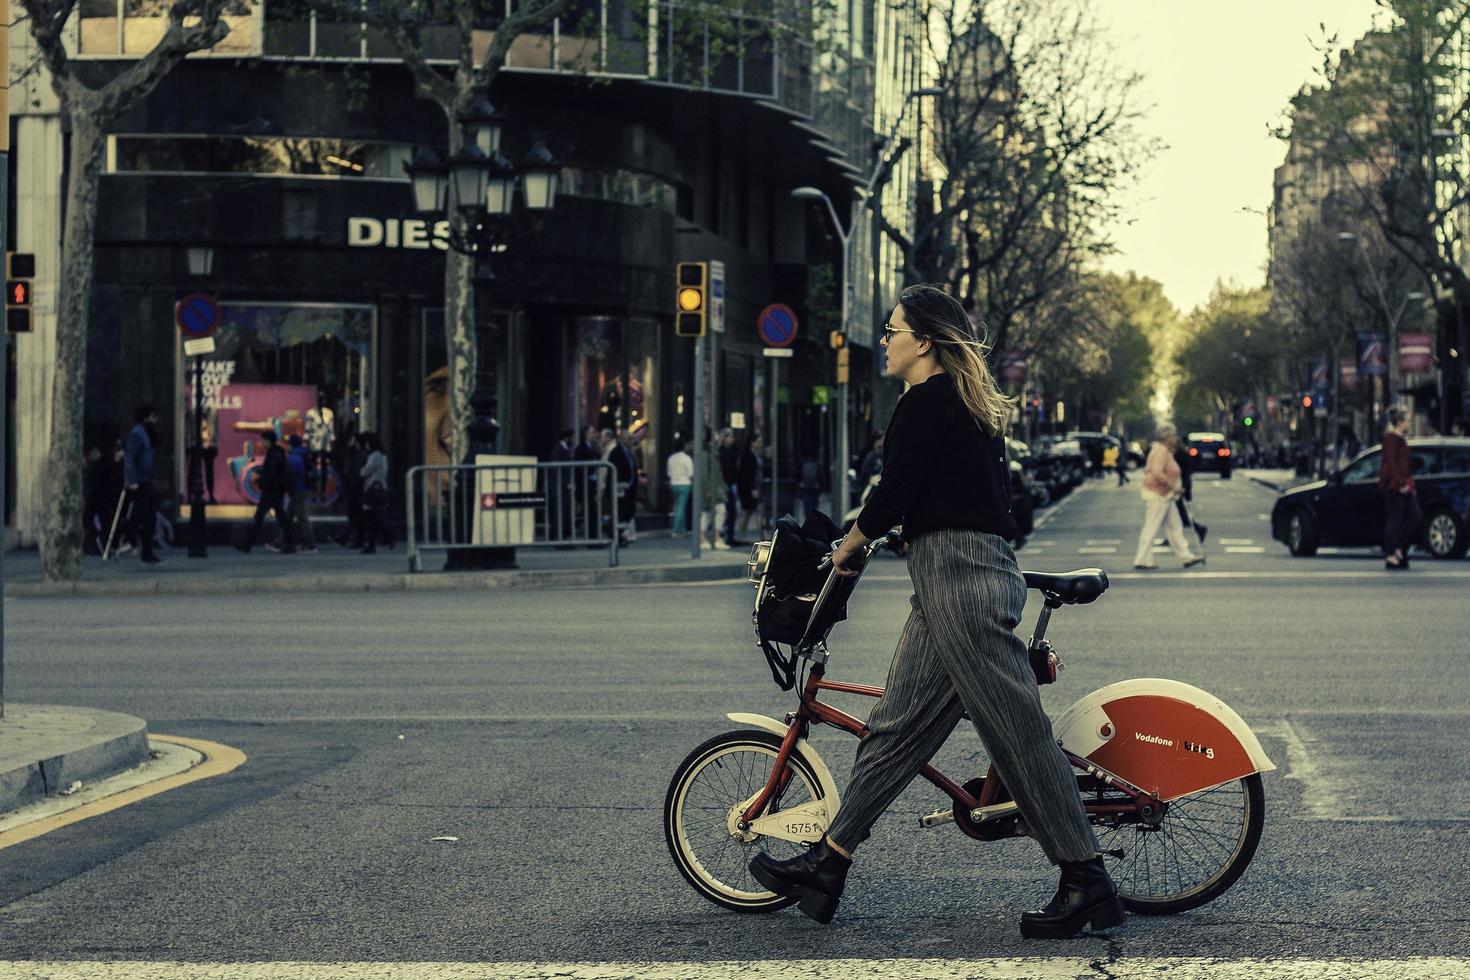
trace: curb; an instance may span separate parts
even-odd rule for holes
[[[156,579],[84,580],[62,583],[5,583],[5,597],[111,596],[189,596],[245,594],[453,591],[468,592],[508,589],[581,588],[744,579],[744,565],[700,564],[552,571],[516,571],[331,575],[298,575],[263,577]]]
[[[8,704],[5,725],[16,730],[7,732],[8,737],[31,742],[36,756],[21,764],[7,763],[10,768],[0,773],[0,813],[57,793],[74,782],[88,783],[138,765],[148,758],[147,724],[143,719],[116,712],[74,707]],[[79,718],[89,719],[92,723],[83,730],[57,735],[56,729]]]

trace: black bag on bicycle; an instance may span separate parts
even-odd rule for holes
[[[830,518],[815,510],[800,526],[790,514],[779,519],[766,558],[764,574],[759,583],[753,618],[758,644],[765,655],[775,681],[782,690],[790,690],[794,685],[796,649],[783,656],[773,644],[796,645],[806,638],[814,620],[818,598],[831,572],[830,567],[818,568],[822,560],[832,549],[833,542],[842,536],[842,531]],[[821,615],[823,635],[834,624],[846,618],[846,594],[838,604],[825,603]]]

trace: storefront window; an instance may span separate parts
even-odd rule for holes
[[[412,148],[409,144],[381,143],[305,137],[216,137],[123,135],[110,137],[109,173],[243,173],[286,176],[309,176],[408,180],[402,165],[411,158]]]
[[[569,386],[576,392],[578,428],[593,427],[631,433],[634,438],[634,454],[644,475],[644,485],[640,493],[645,509],[657,506],[656,496],[662,464],[658,451],[660,434],[655,387],[658,346],[657,324],[651,320],[608,317],[578,317],[568,325],[575,354]]]
[[[673,185],[652,175],[621,169],[597,169],[578,167],[563,167],[560,193],[571,196],[591,198],[665,211],[673,213],[677,205],[677,194]]]
[[[221,303],[221,322],[214,335],[215,351],[202,356],[206,489],[212,517],[250,517],[260,496],[254,474],[265,451],[261,434],[270,429],[287,449],[291,435],[300,437],[309,454],[314,507],[327,511],[339,505],[347,441],[355,433],[372,428],[372,380],[376,309],[370,306]],[[196,360],[180,350],[180,446],[189,446],[194,425]],[[181,458],[179,486],[187,489],[186,460]]]
[[[79,52],[82,56],[94,55],[145,54],[159,42],[165,33],[170,0],[84,0],[80,3]],[[228,35],[204,54],[258,54],[257,21],[255,5],[247,0],[231,0],[225,7],[221,20],[230,27]]]

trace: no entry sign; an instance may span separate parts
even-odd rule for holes
[[[790,346],[795,340],[798,323],[797,317],[792,309],[784,304],[774,303],[763,309],[758,317],[758,331],[763,342],[768,346],[782,348]]]
[[[189,337],[204,337],[212,335],[217,327],[220,319],[220,308],[216,299],[211,295],[196,292],[188,295],[179,301],[176,311],[176,322],[182,333]]]

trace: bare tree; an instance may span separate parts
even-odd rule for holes
[[[545,27],[573,6],[573,0],[522,0],[508,15],[505,0],[380,0],[365,6],[357,0],[311,0],[312,6],[338,17],[359,18],[383,32],[413,78],[418,94],[433,102],[445,116],[449,156],[465,149],[466,137],[461,120],[469,115],[478,100],[486,98],[517,38]],[[445,253],[445,334],[449,379],[452,461],[463,462],[469,450],[468,431],[472,414],[470,400],[475,391],[478,357],[474,320],[475,254],[452,248]],[[430,62],[424,35],[431,31],[442,39],[445,27],[452,28],[453,63],[445,65]],[[469,217],[458,213],[450,215],[452,238],[465,243],[474,237]]]
[[[1047,299],[1071,290],[1089,261],[1112,250],[1103,230],[1120,208],[1118,193],[1159,146],[1136,131],[1138,75],[1118,66],[1088,4],[1071,0],[931,0],[927,13],[929,54],[944,92],[935,106],[932,161],[939,174],[932,195],[923,195],[913,238],[886,223],[883,230],[902,248],[910,278],[947,283],[987,324],[994,349],[1018,346],[1017,330]]]
[[[188,54],[213,47],[229,33],[222,19],[227,0],[176,0],[164,9],[165,32],[153,49],[102,84],[93,84],[96,74],[79,72],[67,49],[64,33],[77,8],[77,0],[21,0],[41,59],[70,124],[70,153],[66,179],[64,223],[57,318],[51,442],[43,479],[47,504],[41,523],[40,546],[44,579],[52,582],[80,579],[82,548],[82,470],[85,379],[94,253],[94,232],[106,131],[111,123],[149,93]]]
[[[1384,241],[1416,270],[1421,282],[1451,295],[1459,332],[1457,347],[1465,347],[1466,308],[1470,301],[1470,276],[1465,265],[1462,215],[1470,204],[1470,86],[1466,86],[1460,53],[1470,31],[1470,0],[1378,0],[1385,23],[1338,57],[1336,39],[1322,41],[1321,86],[1303,92],[1293,102],[1289,123],[1281,133],[1340,175],[1340,211],[1374,228]]]

